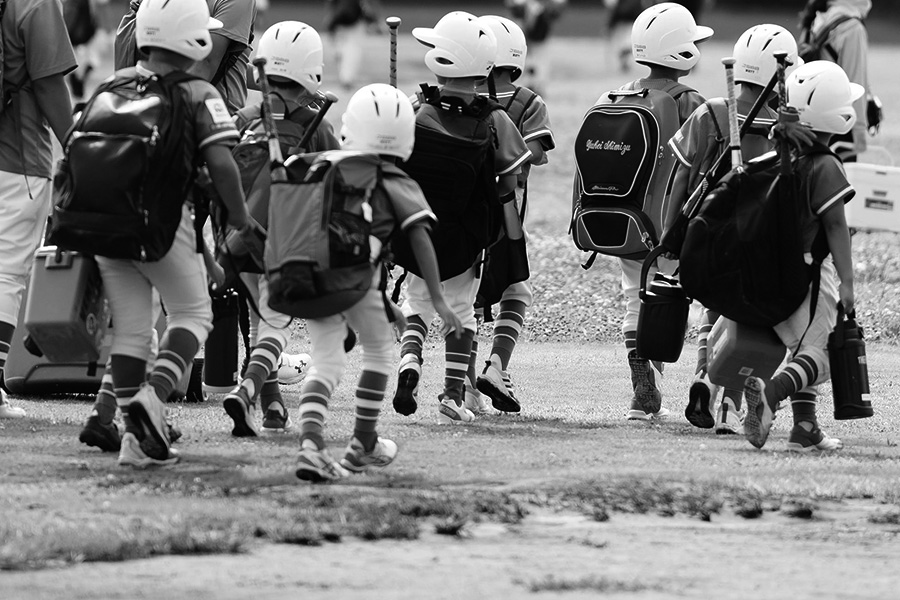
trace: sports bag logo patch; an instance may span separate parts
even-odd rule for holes
[[[606,140],[608,141],[587,139],[586,142],[586,151],[591,151],[595,150],[616,152],[623,156],[632,149],[631,145],[623,142],[619,142],[611,140]]]

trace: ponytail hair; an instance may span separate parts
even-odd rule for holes
[[[830,0],[808,0],[804,8],[799,14],[799,25],[801,32],[809,30],[818,12],[824,12],[827,8]]]

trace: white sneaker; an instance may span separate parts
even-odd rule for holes
[[[727,397],[723,398],[717,412],[715,426],[715,433],[718,435],[739,435],[743,434],[743,411],[738,411],[734,406],[734,401]]]
[[[153,387],[147,383],[144,383],[128,405],[128,413],[132,422],[142,431],[137,435],[141,451],[150,458],[159,461],[167,461],[171,454],[171,443],[167,418],[167,409],[165,405],[158,397]]]
[[[705,372],[696,376],[689,390],[689,402],[684,412],[686,420],[696,427],[706,429],[713,428],[716,422],[713,413],[713,409],[717,393],[718,387],[710,382]]]
[[[441,395],[439,398],[440,402],[438,409],[439,413],[438,418],[438,424],[456,424],[473,422],[475,418],[474,414],[463,405],[457,404],[455,400],[449,397]]]
[[[664,407],[659,407],[661,409],[654,413],[646,413],[641,409],[633,408],[628,411],[626,415],[626,420],[640,420],[645,421],[666,419],[670,415],[670,411]]]
[[[19,407],[12,406],[9,402],[6,393],[2,390],[0,390],[0,418],[5,419],[15,419],[24,418],[26,415],[26,411]]]
[[[165,466],[177,463],[180,459],[179,453],[175,450],[170,448],[168,452],[168,457],[164,459],[154,459],[147,455],[142,449],[135,435],[130,432],[126,432],[122,437],[118,460],[119,466],[130,466],[140,468],[145,468],[149,466]]]
[[[390,439],[378,437],[374,448],[370,451],[365,451],[362,443],[354,437],[345,451],[345,455],[340,462],[341,466],[354,473],[362,473],[370,467],[385,467],[393,461],[398,452],[398,445]]]
[[[312,357],[306,353],[293,354],[281,353],[281,363],[277,372],[278,383],[282,385],[293,385],[301,382],[305,377]]]
[[[508,380],[503,371],[499,357],[493,354],[487,362],[483,372],[476,380],[476,386],[478,390],[488,396],[491,400],[493,407],[499,411],[517,413],[521,411],[521,406],[514,394],[507,386],[505,379]]]
[[[487,396],[478,391],[475,387],[471,386],[467,381],[465,385],[465,395],[464,406],[474,414],[483,414],[487,412],[488,403],[492,400]]]

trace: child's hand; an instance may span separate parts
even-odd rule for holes
[[[844,314],[849,314],[854,310],[855,300],[853,287],[842,282],[839,287],[839,293],[840,301],[844,309]]]
[[[464,328],[458,316],[446,303],[442,298],[433,302],[436,311],[443,321],[441,332],[442,336],[446,337],[449,333],[454,332],[457,339],[461,338]]]
[[[388,300],[388,305],[392,313],[393,319],[392,323],[398,335],[396,336],[398,341],[401,339],[403,331],[405,331],[408,323],[399,306],[391,300]]]

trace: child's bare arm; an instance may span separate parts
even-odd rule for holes
[[[444,322],[446,332],[453,331],[458,339],[462,335],[463,327],[459,318],[447,304],[442,293],[441,283],[435,252],[429,234],[424,226],[414,224],[406,232],[413,252],[429,292],[434,308]]]
[[[664,230],[667,230],[674,222],[681,211],[688,198],[688,182],[690,174],[689,169],[682,164],[678,164],[671,188],[669,205],[665,217]]]
[[[850,235],[846,220],[843,205],[838,203],[827,210],[821,215],[821,220],[840,282],[839,295],[845,311],[848,313],[854,309],[853,268]]]
[[[534,139],[527,142],[527,145],[532,154],[530,161],[529,161],[531,165],[537,166],[545,164],[547,163],[546,154],[543,145],[539,139]]]
[[[505,174],[500,176],[499,176],[497,185],[499,196],[502,198],[514,192],[517,184],[517,174]]]
[[[203,157],[206,162],[211,179],[222,202],[227,210],[228,216],[228,224],[237,229],[244,229],[248,223],[248,214],[243,193],[239,171],[229,148],[220,144],[212,144],[203,149]]]

